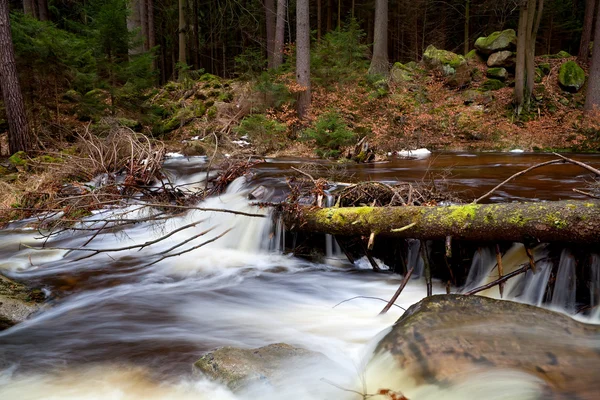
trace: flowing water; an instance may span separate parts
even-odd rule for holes
[[[309,262],[283,253],[285,246],[281,223],[272,223],[267,210],[248,205],[247,194],[261,184],[276,197],[285,191],[285,176],[291,166],[305,160],[274,160],[257,165],[250,183],[243,177],[234,182],[223,195],[205,200],[198,206],[264,214],[264,218],[213,212],[194,211],[157,222],[140,223],[97,235],[87,247],[104,251],[90,258],[81,259],[88,252],[61,250],[83,246],[92,238],[93,231],[66,231],[49,239],[41,251],[40,233],[28,228],[28,221],[16,222],[0,232],[0,270],[6,275],[43,287],[52,300],[49,307],[21,324],[0,333],[0,400],[50,399],[282,399],[358,399],[362,396],[339,388],[371,392],[385,375],[364,376],[361,367],[379,339],[407,307],[425,297],[425,285],[418,279],[412,280],[388,314],[377,316],[384,304],[380,299],[390,299],[403,277],[373,273],[362,259],[355,267],[344,261],[334,240],[325,238],[326,258],[324,263]],[[292,372],[282,385],[256,387],[234,395],[226,388],[193,372],[192,365],[202,353],[220,346],[255,347],[282,342],[323,353],[334,363]],[[550,158],[544,155],[481,154],[439,154],[429,158],[351,167],[355,179],[374,179],[391,183],[400,180],[421,180],[427,171],[434,174],[446,173],[446,185],[468,197],[478,196],[518,170]],[[535,379],[514,371],[496,371],[492,376],[483,375],[450,389],[404,386],[410,400],[442,398],[530,399],[538,386]],[[497,192],[490,201],[529,199],[548,200],[580,197],[571,190],[590,175],[570,165],[537,170]],[[513,299],[539,305],[548,283],[551,264],[541,264],[536,273],[507,284],[506,291]],[[192,188],[205,180],[203,158],[168,160],[165,167],[174,183]],[[566,249],[557,272],[565,277],[566,287],[555,285],[552,306],[565,311],[574,311],[574,263]],[[496,257],[491,250],[481,249],[474,259],[468,285],[474,286],[488,279]],[[590,290],[593,305],[599,304],[600,257],[592,254]],[[200,235],[177,250],[188,248],[219,238],[197,249],[156,263],[162,252],[195,235]],[[108,251],[153,240],[195,221],[202,221],[142,250]],[[117,210],[105,210],[87,218],[79,227],[98,227]],[[517,245],[505,257],[507,265],[518,265],[524,257]],[[128,218],[148,217],[148,213],[132,206]],[[410,245],[415,265],[419,265],[419,242]],[[594,165],[600,164],[599,157],[589,156],[578,158]],[[446,292],[442,284],[435,284],[434,293]]]

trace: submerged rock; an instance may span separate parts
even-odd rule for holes
[[[196,369],[209,377],[225,384],[232,390],[238,390],[250,385],[258,383],[271,384],[284,380],[286,376],[293,372],[291,366],[295,372],[303,368],[308,368],[312,365],[319,365],[329,362],[328,358],[321,354],[304,349],[291,346],[284,343],[278,343],[255,349],[242,349],[234,347],[223,347],[203,355],[194,365]]]
[[[574,93],[579,91],[583,86],[585,82],[585,72],[576,62],[572,61],[567,61],[561,65],[558,78],[560,86],[566,91]]]
[[[600,368],[600,326],[588,325],[576,321],[566,315],[524,304],[475,296],[440,295],[427,298],[409,308],[377,346],[371,367],[382,360],[394,359],[395,366],[383,364],[388,370],[395,367],[391,380],[403,373],[407,373],[418,383],[426,383],[444,386],[476,371],[502,371],[511,370],[531,376],[543,389],[548,398],[595,399],[600,390],[598,375]],[[387,382],[392,388],[398,382]]]
[[[482,53],[488,55],[499,51],[516,49],[517,39],[516,33],[512,28],[507,30],[494,32],[486,37],[481,37],[477,39],[474,45],[477,50]]]
[[[0,331],[6,329],[23,321],[29,317],[33,313],[39,310],[41,306],[41,302],[45,299],[45,295],[38,289],[30,290],[22,284],[13,281],[1,275],[0,276]]]

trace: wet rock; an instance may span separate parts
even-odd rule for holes
[[[508,76],[508,72],[505,68],[499,67],[501,68],[489,68],[486,72],[487,77],[495,79],[502,81],[505,81]]]
[[[500,67],[511,68],[515,66],[516,61],[514,53],[510,51],[502,51],[491,54],[488,59],[487,62],[488,67]]]
[[[0,331],[6,329],[23,321],[29,317],[33,313],[37,311],[41,308],[41,303],[46,298],[42,291],[36,289],[30,290],[22,284],[13,281],[1,275],[0,276]]]
[[[516,48],[517,40],[516,32],[512,29],[494,32],[486,37],[481,37],[477,39],[474,46],[480,53],[488,55],[499,51],[508,50],[512,50]]]
[[[550,395],[543,398],[564,399],[595,399],[600,390],[598,375],[600,368],[600,326],[582,324],[565,315],[548,310],[524,304],[476,296],[440,295],[427,298],[409,308],[377,346],[371,366],[391,357],[396,365],[383,364],[389,369],[397,367],[394,374],[407,373],[419,383],[447,385],[462,374],[480,371],[514,370],[538,378]]]
[[[579,91],[583,86],[585,82],[585,73],[581,67],[577,63],[573,61],[567,61],[561,65],[559,72],[558,80],[560,85],[563,90],[574,93]]]
[[[255,349],[243,349],[232,347],[223,347],[202,356],[194,365],[197,370],[211,378],[226,384],[231,390],[238,390],[249,385],[258,383],[273,384],[283,380],[288,374],[303,368],[310,368],[310,366],[330,362],[328,358],[321,354],[300,348],[294,347],[284,343],[278,343]]]

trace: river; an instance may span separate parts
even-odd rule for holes
[[[38,232],[30,228],[27,220],[16,222],[0,232],[0,270],[8,276],[43,287],[52,300],[49,307],[23,323],[0,333],[0,400],[53,399],[284,399],[357,399],[361,397],[332,385],[359,390],[362,386],[360,367],[381,335],[411,305],[425,296],[425,285],[418,279],[412,280],[388,314],[377,316],[384,303],[376,298],[390,299],[403,277],[372,272],[365,261],[353,267],[334,251],[335,262],[314,263],[278,251],[278,236],[270,218],[247,217],[217,212],[194,211],[158,222],[145,222],[97,235],[88,247],[99,249],[113,249],[146,242],[194,221],[203,221],[145,249],[104,253],[78,261],[87,252],[56,249],[80,247],[92,237],[92,231],[66,231],[45,242],[47,249],[30,249],[43,245]],[[335,364],[295,371],[285,385],[233,394],[226,388],[193,372],[192,365],[202,353],[220,346],[256,347],[282,342],[323,353]],[[399,180],[421,180],[426,173],[445,174],[445,185],[469,199],[478,196],[515,172],[552,157],[544,154],[452,154],[435,154],[425,158],[352,166],[346,172],[356,180],[370,179],[393,183]],[[571,164],[541,168],[507,185],[488,199],[494,202],[528,199],[550,200],[582,197],[571,189],[581,187],[590,174]],[[246,195],[259,184],[280,195],[285,189],[285,174],[307,160],[272,159],[253,167],[253,179],[238,178],[223,195],[205,200],[198,206],[268,214],[268,210],[250,206]],[[410,400],[441,398],[531,399],[531,381],[511,372],[501,371],[493,378],[450,392],[413,391]],[[204,158],[170,158],[164,168],[174,183],[192,188],[204,180]],[[191,236],[213,229],[189,244],[187,248],[229,230],[223,237],[193,251],[152,264],[158,254]],[[537,303],[542,280],[528,280],[530,297],[520,300]],[[105,210],[87,218],[88,222],[110,217],[117,210]],[[600,156],[583,155],[576,159],[600,166]],[[568,298],[554,305],[559,309],[568,309]],[[139,218],[143,212],[132,208],[129,218]],[[511,392],[497,390],[509,384],[518,388]],[[435,284],[434,293],[446,292],[442,284]]]

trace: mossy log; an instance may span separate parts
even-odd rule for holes
[[[553,202],[486,204],[476,204],[428,207],[413,206],[399,207],[363,207],[331,208],[301,207],[295,212],[286,213],[284,217],[287,226],[294,230],[317,232],[346,236],[365,235],[390,236],[428,240],[435,239],[442,239],[448,236],[461,240],[480,241],[552,242],[595,243],[600,242],[600,201],[559,201]]]

